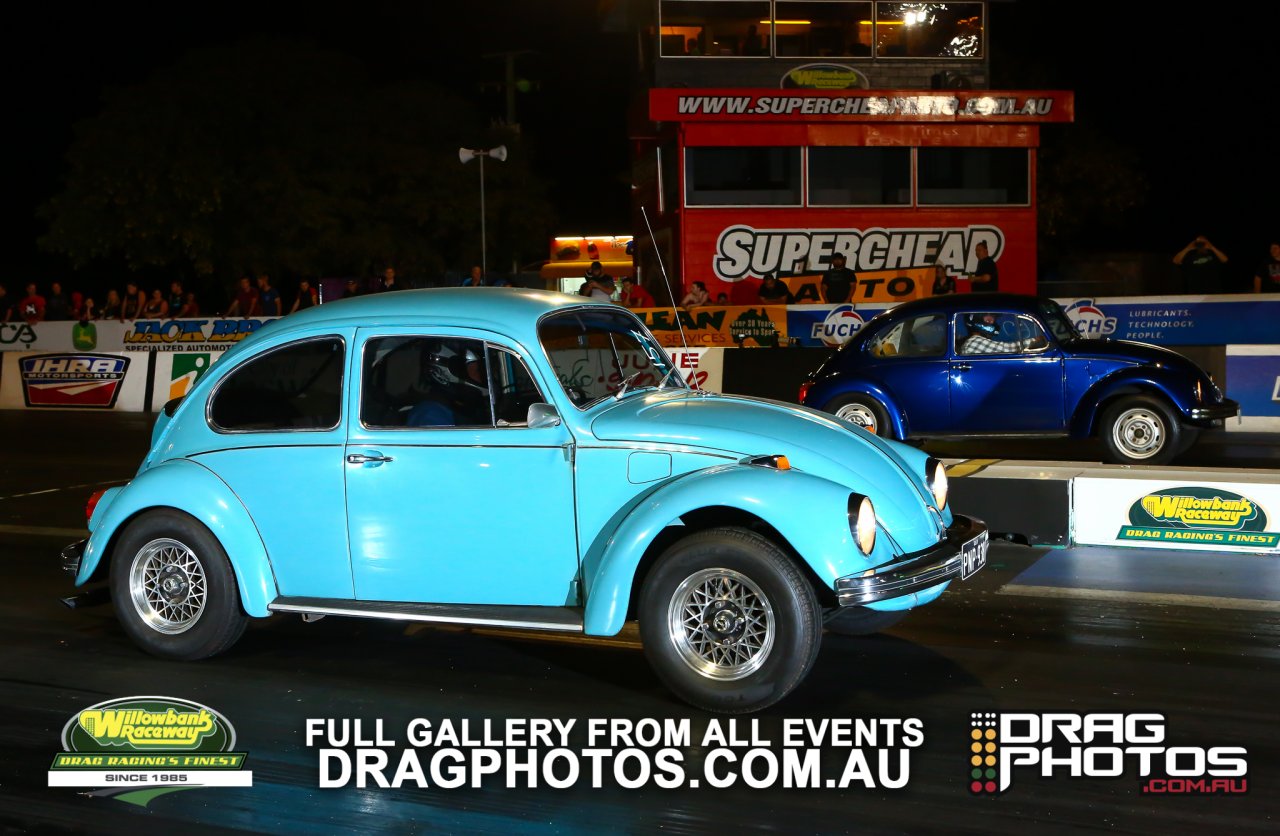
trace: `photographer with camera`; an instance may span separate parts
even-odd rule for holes
[[[1222,272],[1222,265],[1228,261],[1227,256],[1218,249],[1203,235],[1198,235],[1172,258],[1173,263],[1181,268],[1183,279],[1183,292],[1190,294],[1208,294],[1219,293],[1223,291]]]

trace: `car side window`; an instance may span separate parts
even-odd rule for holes
[[[956,354],[965,356],[980,355],[995,355],[1037,353],[1049,345],[1041,325],[1033,318],[1027,315],[986,311],[976,311],[957,315],[955,334]]]
[[[277,348],[241,363],[219,383],[210,402],[208,418],[215,430],[235,432],[329,430],[338,426],[341,414],[344,344],[339,337],[327,337],[307,340]]]
[[[361,424],[372,429],[408,428],[494,427],[493,400],[490,394],[488,361],[485,344],[478,340],[421,336],[373,337],[366,342],[363,355],[360,412]]]
[[[946,317],[940,314],[932,314],[915,317],[897,324],[873,338],[868,345],[868,349],[873,356],[882,357],[939,357],[945,355],[946,339]]]

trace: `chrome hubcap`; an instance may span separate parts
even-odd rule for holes
[[[1129,457],[1136,459],[1146,459],[1158,453],[1163,448],[1166,438],[1164,423],[1160,416],[1145,408],[1134,408],[1126,411],[1119,416],[1112,430],[1113,440]]]
[[[207,597],[207,582],[203,566],[192,550],[179,541],[163,538],[146,543],[136,554],[130,570],[129,583],[131,600],[136,612],[150,627],[158,632],[171,635],[183,633],[192,627],[199,619],[204,609]]]
[[[691,669],[708,678],[731,681],[743,678],[760,668],[772,649],[776,629],[771,605],[759,587],[746,576],[728,569],[706,569],[689,576],[676,589],[669,606],[669,632],[671,640],[680,657]]]
[[[839,408],[836,413],[837,417],[854,423],[872,434],[876,434],[877,430],[875,415],[868,407],[862,404],[850,404]]]

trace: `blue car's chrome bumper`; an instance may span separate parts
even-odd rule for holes
[[[838,602],[841,606],[860,606],[917,592],[956,577],[968,577],[985,564],[989,532],[982,521],[955,514],[953,523],[939,543],[922,551],[907,555],[900,560],[861,574],[843,577],[836,580],[835,586]]]
[[[1240,413],[1239,403],[1234,400],[1224,398],[1220,404],[1216,404],[1190,408],[1188,415],[1191,420],[1200,421],[1214,421],[1234,417]]]

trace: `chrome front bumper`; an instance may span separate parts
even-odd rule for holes
[[[1200,407],[1194,407],[1189,410],[1189,416],[1191,420],[1200,421],[1207,421],[1224,419],[1234,417],[1240,413],[1239,403],[1230,399],[1223,399],[1222,403]]]
[[[907,555],[897,562],[878,567],[868,573],[846,576],[836,580],[835,587],[838,603],[842,606],[860,606],[917,592],[962,575],[964,545],[979,540],[984,556],[987,543],[987,527],[982,521],[954,514],[953,523],[939,543],[922,551]]]

